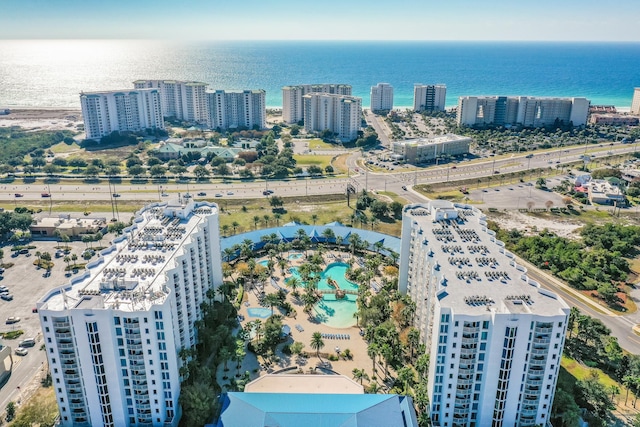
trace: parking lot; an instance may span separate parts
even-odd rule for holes
[[[535,181],[530,181],[523,183],[517,183],[509,184],[497,187],[491,187],[469,188],[468,199],[483,203],[477,207],[483,208],[483,205],[489,208],[504,209],[547,209],[547,202],[551,202],[551,206],[556,207],[564,207],[563,196],[550,190],[567,177],[554,177],[546,180],[549,190],[539,189],[535,187]]]
[[[22,253],[15,257],[11,249],[13,245],[7,244],[3,245],[4,257],[2,261],[5,265],[14,265],[6,268],[0,279],[0,285],[8,288],[14,300],[8,301],[0,299],[0,332],[5,332],[22,329],[25,334],[15,340],[3,340],[4,344],[16,348],[18,342],[25,338],[34,337],[40,333],[40,325],[37,313],[32,312],[37,302],[48,290],[66,283],[71,277],[66,275],[65,271],[66,264],[63,260],[63,257],[55,258],[56,248],[60,243],[53,241],[33,241],[28,244],[37,247],[29,250],[30,257]],[[35,264],[37,251],[42,253],[47,252],[51,253],[54,266],[47,278],[46,269],[39,269]],[[69,255],[74,254],[78,256],[78,262],[84,262],[81,255],[85,248],[85,244],[81,242],[70,242],[69,245],[72,249]],[[19,317],[20,321],[7,325],[6,320],[10,317]],[[37,349],[41,343],[41,340],[35,348]]]

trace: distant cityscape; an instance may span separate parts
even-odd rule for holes
[[[266,125],[265,91],[260,89],[233,91],[220,90],[207,91],[207,83],[170,80],[139,80],[134,82],[134,89],[81,93],[80,98],[87,139],[98,139],[115,131],[138,131],[146,129],[164,129],[164,116],[220,130],[241,128],[250,129],[264,129]],[[456,121],[459,126],[485,125],[538,127],[562,124],[579,127],[587,124],[591,102],[587,99],[578,97],[567,98],[515,96],[461,96],[456,111]],[[320,132],[328,130],[343,142],[355,140],[360,129],[361,98],[352,96],[352,87],[347,84],[307,84],[282,87],[282,121],[287,124],[302,123],[306,132]],[[413,110],[417,112],[436,112],[445,110],[446,84],[415,84]],[[371,87],[371,110],[377,113],[393,110],[393,87],[386,82]],[[633,124],[634,119],[609,114],[595,116],[594,122]],[[630,114],[640,114],[640,88],[635,88]]]

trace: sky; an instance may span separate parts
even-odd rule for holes
[[[618,0],[612,3],[600,0],[318,0],[102,0],[0,0],[0,39],[171,39],[200,40],[468,40],[541,41],[640,41],[640,0]]]

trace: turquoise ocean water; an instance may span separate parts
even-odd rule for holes
[[[78,92],[130,88],[135,79],[172,79],[204,81],[210,84],[210,89],[266,89],[268,107],[278,107],[282,105],[281,86],[308,83],[343,83],[352,85],[354,95],[362,97],[364,106],[369,106],[369,88],[379,82],[388,82],[394,86],[396,107],[412,105],[414,83],[443,83],[447,85],[447,106],[455,106],[460,95],[584,96],[594,103],[630,107],[634,86],[640,86],[640,43],[426,42],[221,42],[177,43],[154,41],[108,40],[0,40],[0,106],[59,107],[79,108]]]

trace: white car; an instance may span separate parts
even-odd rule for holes
[[[21,318],[16,316],[12,316],[7,318],[5,323],[8,324],[13,324],[18,323],[21,319]]]
[[[26,356],[28,353],[28,349],[27,349],[23,347],[19,347],[15,349],[15,354],[21,356]]]

